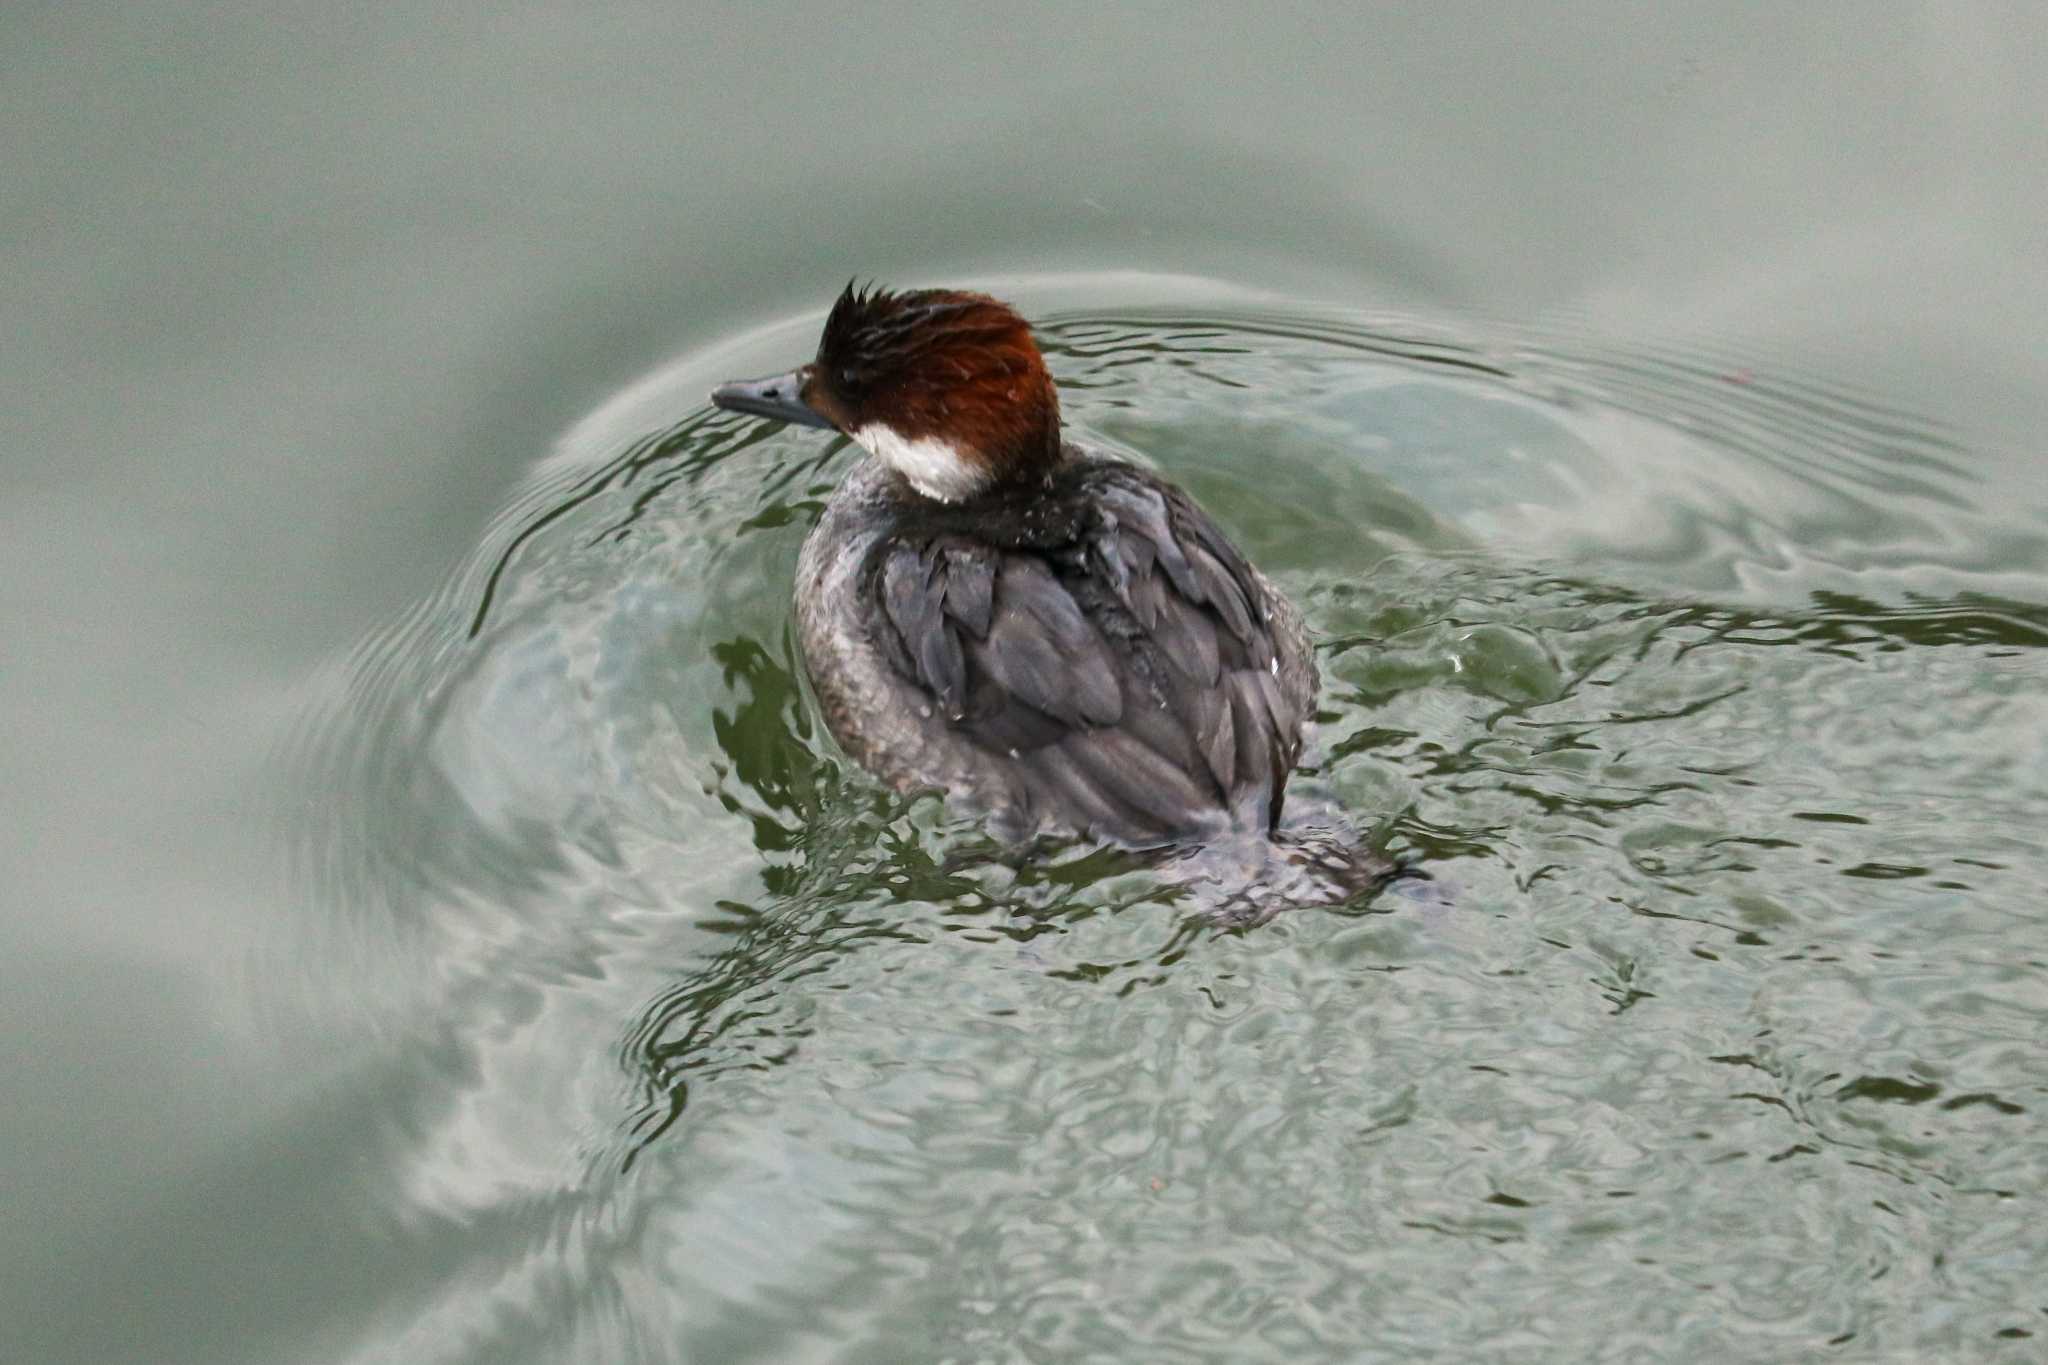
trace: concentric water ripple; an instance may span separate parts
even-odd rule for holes
[[[299,913],[262,956],[280,1026],[363,1041],[405,1076],[373,1161],[374,1222],[437,1269],[356,1348],[362,1359],[1363,1359],[1429,1355],[1454,1321],[1467,1355],[1769,1359],[2015,1350],[2048,1330],[2047,1082],[2048,554],[2036,510],[2002,502],[1965,438],[1807,376],[1704,347],[1629,345],[1468,320],[1349,316],[1214,297],[1051,316],[1042,332],[1071,426],[1183,480],[1303,605],[1322,642],[1324,712],[1308,788],[1341,798],[1435,876],[1437,889],[1223,934],[1192,920],[1142,868],[1079,848],[1016,867],[934,800],[900,802],[844,764],[810,718],[785,601],[798,542],[850,456],[844,444],[706,411],[707,384],[808,344],[802,321],[665,370],[570,435],[439,595],[335,663],[290,755]]]

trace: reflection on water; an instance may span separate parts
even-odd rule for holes
[[[1559,1358],[1909,1353],[2048,1331],[2044,1035],[2048,1006],[2035,903],[2048,860],[2048,545],[1974,487],[1951,437],[1871,400],[1720,356],[1654,354],[1488,326],[1217,307],[1059,316],[1044,331],[1070,424],[1183,480],[1305,607],[1322,645],[1324,711],[1303,791],[1336,797],[1456,892],[1287,916],[1249,933],[1214,930],[1131,859],[1071,848],[1010,860],[940,802],[887,795],[838,757],[807,711],[785,601],[798,543],[850,452],[700,407],[716,358],[686,364],[573,435],[439,597],[354,652],[302,734],[298,881],[319,914],[273,950],[279,1015],[318,1030],[366,1021],[415,1079],[363,1097],[387,1114],[378,1234],[433,1248],[419,1293],[361,1327],[360,1354],[409,1360],[1077,1357],[1253,1359],[1529,1349]]]

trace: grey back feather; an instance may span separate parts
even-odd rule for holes
[[[1008,765],[1008,786],[1060,823],[1141,846],[1209,835],[1229,827],[1271,829],[1308,715],[1314,672],[1297,633],[1276,632],[1272,593],[1206,514],[1179,490],[1130,465],[1087,461],[1009,515],[945,508],[906,517],[876,547],[872,581],[884,656],[990,764]]]

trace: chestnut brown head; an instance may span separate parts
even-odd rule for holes
[[[1061,459],[1057,394],[1027,324],[1010,306],[986,295],[955,290],[861,291],[849,285],[830,311],[814,362],[784,375],[721,386],[711,397],[720,408],[843,431],[928,497],[956,502],[993,488],[1042,479]]]

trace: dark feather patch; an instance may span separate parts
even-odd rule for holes
[[[1236,776],[1236,736],[1232,709],[1227,699],[1217,688],[1205,688],[1193,694],[1190,706],[1193,736],[1220,789],[1226,793],[1232,790]]]
[[[1027,804],[1097,834],[1136,843],[1190,837],[1226,823],[1269,827],[1300,741],[1307,706],[1278,683],[1272,608],[1259,581],[1221,532],[1186,496],[1129,465],[1076,461],[1062,467],[1050,486],[1018,494],[1016,507],[998,499],[906,513],[895,537],[879,552],[886,655],[1006,777]]]
[[[1134,815],[1134,826],[1164,833],[1180,832],[1195,822],[1196,812],[1212,811],[1211,824],[1222,814],[1213,794],[1201,790],[1194,777],[1121,729],[1101,729],[1068,738],[1061,746],[1096,790]]]
[[[993,557],[970,549],[947,550],[945,564],[944,611],[978,638],[986,638],[990,625],[995,574]]]
[[[945,586],[939,565],[904,547],[897,547],[884,562],[881,576],[884,608],[902,644],[902,655],[910,659],[917,682],[933,696],[943,714],[953,720],[961,719],[966,688],[965,663],[957,633],[940,611]]]
[[[1185,609],[1166,609],[1162,592],[1162,609],[1158,611],[1153,628],[1153,635],[1161,650],[1183,677],[1197,689],[1211,689],[1219,679],[1220,659],[1217,630],[1213,619],[1206,614]]]
[[[1254,639],[1251,611],[1243,590],[1222,565],[1205,549],[1197,545],[1188,547],[1186,556],[1203,599],[1218,609],[1229,631],[1241,641],[1252,644]],[[1253,650],[1253,663],[1261,663],[1258,650]]]

